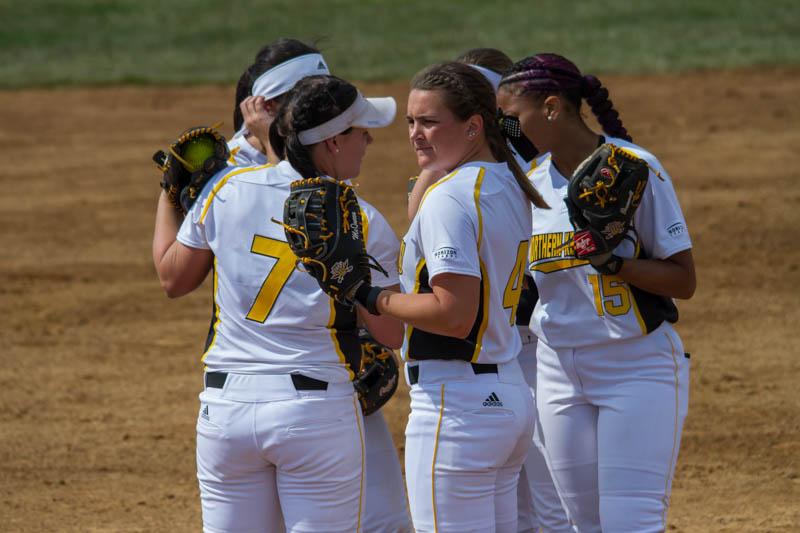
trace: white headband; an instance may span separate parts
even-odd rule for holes
[[[330,74],[321,54],[313,53],[296,57],[282,63],[261,74],[254,82],[251,93],[255,96],[261,96],[269,100],[287,92],[301,79],[316,74]]]
[[[297,82],[305,77],[317,74],[329,74],[328,68],[321,54],[313,53],[295,57],[279,64],[262,74],[254,81],[251,94],[255,96],[261,96],[267,99],[272,99],[291,90]],[[243,124],[239,131],[235,133],[234,138],[250,134]]]
[[[502,76],[499,74],[487,68],[480,66],[472,64],[467,65],[477,70],[484,75],[484,76],[490,83],[494,87],[495,93],[498,89]]]
[[[339,115],[324,123],[298,133],[298,137],[302,145],[312,145],[334,136],[345,131],[351,127],[374,128],[386,127],[393,121],[396,113],[396,103],[393,97],[375,98],[364,98],[360,92],[353,104]]]

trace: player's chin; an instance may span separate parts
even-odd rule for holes
[[[422,169],[429,170],[435,170],[436,163],[436,159],[433,155],[432,151],[426,150],[417,149],[416,154],[418,166]]]

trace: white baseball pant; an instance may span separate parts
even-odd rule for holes
[[[222,387],[207,386],[200,396],[201,406],[197,424],[197,471],[201,495],[204,531],[208,533],[259,533],[285,530],[290,533],[347,532],[361,531],[364,462],[363,417],[351,382],[329,383],[326,390],[298,390],[290,375],[255,375],[227,374]]]
[[[533,401],[516,358],[512,362],[496,365],[475,365],[461,360],[435,360],[415,361],[406,365],[406,378],[410,386],[411,412],[406,430],[406,476],[412,520],[417,533],[482,532],[517,533],[517,485],[520,469],[531,443],[533,427]]]
[[[665,530],[671,484],[677,459],[683,423],[688,409],[689,360],[684,354],[682,342],[671,326],[666,323],[644,337],[573,349],[553,349],[540,340],[538,347],[537,405],[545,450],[554,480],[569,517],[579,533],[615,532],[661,532]]]

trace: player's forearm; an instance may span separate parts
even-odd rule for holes
[[[688,299],[693,296],[696,286],[695,272],[690,249],[679,253],[665,260],[641,259],[629,259],[625,260],[619,274],[624,281],[643,290],[656,294],[673,298]]]
[[[158,200],[152,249],[153,259],[155,265],[157,269],[167,251],[176,240],[177,233],[183,218],[170,203],[164,191],[162,191]]]
[[[469,306],[459,306],[454,303],[444,302],[433,293],[423,294],[405,294],[388,291],[382,291],[378,298],[377,308],[380,313],[397,319],[411,326],[436,334],[460,338],[466,337],[471,329],[478,309],[470,315]]]
[[[373,315],[362,307],[358,307],[361,323],[378,342],[393,349],[397,349],[402,345],[404,329],[403,323],[399,320],[388,315]],[[385,288],[390,291],[399,291],[399,284]]]

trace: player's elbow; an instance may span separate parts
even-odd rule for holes
[[[167,297],[171,299],[177,298],[185,295],[187,291],[182,287],[180,285],[176,280],[167,280],[161,279],[161,286]]]
[[[690,299],[694,296],[696,289],[696,281],[693,276],[690,280],[683,284],[678,294],[675,295],[676,298],[686,300]]]
[[[455,338],[464,339],[469,335],[473,328],[475,319],[475,316],[470,317],[456,313],[449,313],[444,316],[449,317],[444,321],[443,328],[443,334]]]

